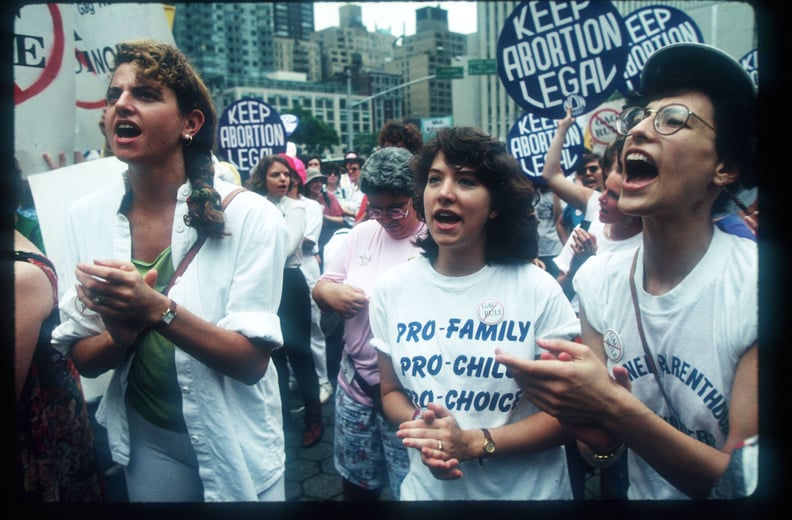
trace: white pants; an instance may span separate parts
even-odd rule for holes
[[[311,297],[311,349],[314,359],[314,363],[317,374],[319,384],[321,385],[329,382],[327,373],[326,350],[325,336],[321,329],[320,321],[321,319],[321,312],[316,302]],[[305,255],[301,265],[301,269],[304,275],[310,291],[312,291],[320,275],[320,268],[315,255]]]

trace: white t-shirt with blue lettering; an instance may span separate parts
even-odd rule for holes
[[[421,256],[389,270],[375,286],[370,305],[370,318],[373,335],[372,346],[391,357],[399,381],[419,407],[434,401],[450,410],[462,429],[495,428],[537,413],[538,409],[528,399],[521,399],[521,391],[504,367],[494,361],[496,347],[528,359],[535,359],[540,354],[535,342],[537,337],[559,337],[570,339],[580,334],[579,321],[559,285],[549,274],[532,264],[516,266],[487,266],[469,276],[449,277],[437,273],[426,258]],[[476,460],[462,462],[463,477],[455,480],[437,480],[421,461],[419,450],[410,449],[410,469],[401,486],[401,499],[406,500],[519,500],[572,499],[563,447],[559,446],[540,453],[487,458],[482,465]]]
[[[634,395],[661,417],[689,435],[713,447],[721,448],[728,434],[728,411],[735,371],[740,358],[758,339],[758,268],[756,242],[727,234],[715,228],[713,238],[705,255],[688,275],[672,290],[660,296],[653,296],[642,290],[643,268],[643,247],[639,248],[635,274],[636,286],[645,334],[666,392],[682,424],[673,417],[649,368],[638,332],[629,285],[629,274],[635,251],[592,256],[580,269],[574,279],[574,285],[589,323],[603,337],[609,370],[617,363],[628,370]],[[639,456],[629,450],[629,498],[645,500],[658,499],[685,499],[685,495],[671,485]]]

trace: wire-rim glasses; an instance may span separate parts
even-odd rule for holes
[[[715,132],[715,128],[698,115],[692,111],[685,105],[678,103],[674,103],[662,107],[658,109],[651,109],[639,107],[630,107],[622,111],[616,122],[616,129],[619,134],[626,137],[639,123],[654,113],[653,127],[658,134],[666,136],[674,134],[686,126],[691,115]]]
[[[386,216],[393,220],[398,220],[406,218],[408,215],[408,211],[400,208],[392,208],[385,210],[377,208],[366,207],[366,213],[369,218],[373,219],[378,220]]]

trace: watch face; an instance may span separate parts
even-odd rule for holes
[[[161,320],[163,324],[168,325],[173,321],[176,315],[173,311],[169,309],[163,316]]]
[[[494,453],[496,448],[494,442],[490,441],[487,441],[484,447],[484,451],[489,454],[490,454]]]

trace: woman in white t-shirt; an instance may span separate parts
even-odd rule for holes
[[[537,193],[503,144],[476,128],[444,128],[417,155],[412,166],[416,180],[415,208],[429,233],[417,243],[425,250],[421,256],[388,270],[376,284],[370,304],[371,343],[378,351],[383,406],[388,419],[400,425],[398,435],[409,449],[410,467],[400,489],[402,500],[499,500],[572,499],[563,446],[569,437],[556,421],[523,398],[516,381],[494,360],[497,348],[529,360],[540,355],[535,342],[538,337],[573,338],[579,334],[579,322],[555,279],[531,262],[537,257],[536,215],[532,212]]]
[[[594,255],[623,250],[633,250],[639,246],[641,240],[642,222],[640,218],[626,214],[619,209],[618,205],[623,177],[620,162],[618,157],[622,149],[624,140],[620,137],[609,145],[603,158],[606,173],[605,180],[605,188],[602,193],[594,192],[599,208],[594,220],[586,220],[588,228],[582,223],[575,228],[554,262],[560,271],[557,279],[576,310],[578,309],[578,300],[573,287],[572,281],[579,267],[589,258]]]

